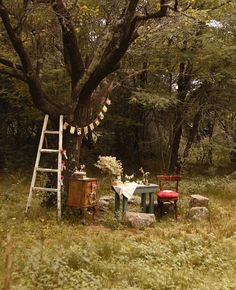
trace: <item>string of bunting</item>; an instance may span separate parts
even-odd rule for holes
[[[77,133],[77,135],[83,135],[81,134],[87,135],[90,129],[92,131],[96,128],[94,127],[98,127],[103,119],[104,119],[104,114],[107,112],[108,108],[109,107],[106,107],[111,105],[111,100],[108,98],[107,98],[103,106],[101,111],[100,111],[98,115],[93,122],[92,122],[88,125],[81,128],[82,127],[78,127],[72,126],[68,123],[66,121],[63,126],[64,131],[65,130],[69,127],[70,129],[70,133],[73,134]]]

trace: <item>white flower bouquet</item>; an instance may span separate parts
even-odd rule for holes
[[[98,159],[97,163],[94,164],[96,168],[97,166],[103,173],[107,173],[110,177],[112,175],[117,177],[122,175],[123,171],[123,169],[121,161],[116,159],[116,157],[110,156],[99,156]]]

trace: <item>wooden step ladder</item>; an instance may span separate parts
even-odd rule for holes
[[[31,183],[28,199],[26,207],[26,213],[27,213],[31,205],[33,190],[38,191],[57,192],[57,206],[58,220],[62,219],[61,218],[61,175],[62,159],[63,147],[62,149],[63,131],[63,115],[60,115],[59,120],[59,131],[53,131],[47,130],[47,126],[49,117],[50,116],[46,114],[45,116],[41,134],[38,150],[35,164]],[[49,188],[39,187],[35,186],[36,178],[38,172],[48,172],[57,173],[57,188]],[[39,167],[40,157],[41,159],[41,153],[57,153],[58,155],[58,168],[54,169],[49,168],[45,168]],[[57,135],[59,136],[58,141],[58,149],[43,149],[43,143],[45,138],[45,134],[50,134]]]

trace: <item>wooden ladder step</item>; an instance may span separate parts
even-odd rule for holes
[[[60,151],[57,149],[41,149],[41,152],[44,153],[57,153]]]
[[[43,168],[39,167],[38,166],[37,171],[46,172],[53,172],[57,173],[58,171],[58,169],[47,168]]]
[[[47,130],[44,132],[47,134],[59,134],[59,131],[55,131]]]
[[[49,188],[37,187],[33,187],[34,190],[42,191],[57,192],[58,190],[59,189],[53,188]]]

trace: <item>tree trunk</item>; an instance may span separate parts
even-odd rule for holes
[[[199,125],[201,118],[201,110],[199,110],[194,117],[192,129],[191,127],[188,138],[184,151],[183,156],[182,165],[184,164],[188,157],[193,143],[196,135],[197,135]]]
[[[173,139],[171,149],[171,153],[170,157],[169,168],[168,172],[171,173],[175,172],[178,173],[180,172],[179,155],[179,150],[180,142],[182,134],[182,110],[180,109],[178,109],[176,113],[176,119],[174,124],[173,133]]]
[[[173,127],[171,147],[170,158],[168,169],[169,173],[173,173],[174,172],[179,173],[181,169],[181,166],[179,162],[179,150],[183,127],[183,116],[184,102],[190,85],[192,66],[190,62],[186,63],[188,64],[182,63],[181,63],[179,67],[178,88],[177,98],[178,102],[176,109],[175,115],[175,119]]]

